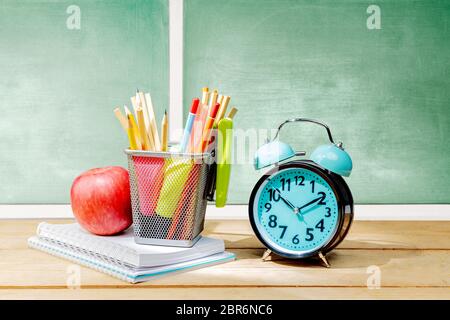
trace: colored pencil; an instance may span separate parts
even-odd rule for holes
[[[227,117],[227,118],[232,119],[233,119],[238,110],[236,107],[232,107],[232,108],[229,113]]]
[[[180,145],[180,152],[186,152],[187,146],[190,139],[191,134],[195,118],[197,113],[200,100],[197,98],[193,98],[191,108],[187,118],[182,139]]]
[[[214,89],[210,97],[209,108],[209,113],[216,104],[217,102],[218,93],[217,89]]]
[[[168,151],[168,120],[167,111],[165,111],[162,122],[161,127],[161,138],[162,142],[161,151],[165,151],[164,152]]]
[[[217,102],[222,105],[222,101],[224,97],[222,94],[219,94],[218,97]]]
[[[218,123],[221,119],[223,119],[224,118],[227,108],[228,105],[230,100],[230,96],[223,96],[223,97],[220,108],[216,117],[215,122],[216,127]]]
[[[202,91],[202,102],[196,115],[194,122],[193,129],[191,135],[188,151],[194,153],[201,141],[202,133],[207,115],[209,110],[208,101],[210,97],[209,87],[204,87]]]
[[[219,103],[215,103],[217,104],[211,109],[209,114],[206,120],[205,126],[203,130],[201,143],[200,146],[197,151],[201,153],[205,151],[210,139],[211,135],[211,128],[212,130],[214,124],[215,118],[219,109],[220,105]]]
[[[208,87],[204,87],[202,90],[202,99],[201,101],[203,105],[207,105],[208,104],[209,96],[210,94],[209,89]]]

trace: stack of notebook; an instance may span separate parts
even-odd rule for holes
[[[234,260],[234,254],[225,252],[223,240],[203,237],[192,247],[186,248],[145,245],[135,244],[132,227],[120,235],[106,237],[93,235],[80,227],[77,223],[69,224],[51,224],[43,222],[37,227],[37,235],[28,239],[29,246],[78,263],[132,283],[143,282],[167,274],[199,268]]]

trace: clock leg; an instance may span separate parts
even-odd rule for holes
[[[270,249],[268,249],[263,253],[262,260],[264,261],[268,261],[268,259],[270,256],[272,252]]]
[[[322,254],[322,252],[319,252],[318,255],[319,257],[327,268],[330,268],[331,267],[328,261],[325,256],[325,255]]]

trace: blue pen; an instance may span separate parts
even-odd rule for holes
[[[180,144],[180,152],[184,153],[186,150],[190,137],[192,131],[193,125],[198,108],[200,100],[197,98],[193,98],[191,108],[187,118],[186,124],[184,129],[184,133]]]

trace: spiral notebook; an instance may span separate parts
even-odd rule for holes
[[[27,239],[30,247],[64,258],[108,274],[132,283],[146,281],[167,274],[194,269],[230,261],[236,259],[233,253],[224,252],[224,244],[222,240],[203,237],[191,248],[168,247],[136,244],[133,238],[133,230],[130,229],[120,235],[114,236],[98,236],[91,234],[84,230],[77,224],[57,224],[41,223],[37,230],[37,235]]]
[[[66,224],[53,224],[42,222],[37,226],[37,236],[59,244],[77,250],[81,250],[85,253],[92,256],[136,268],[157,266],[177,263],[189,260],[200,258],[225,251],[223,240],[203,237],[193,246],[188,248],[146,245],[135,244],[132,227],[119,235],[111,236],[98,236],[85,231],[78,223]]]

